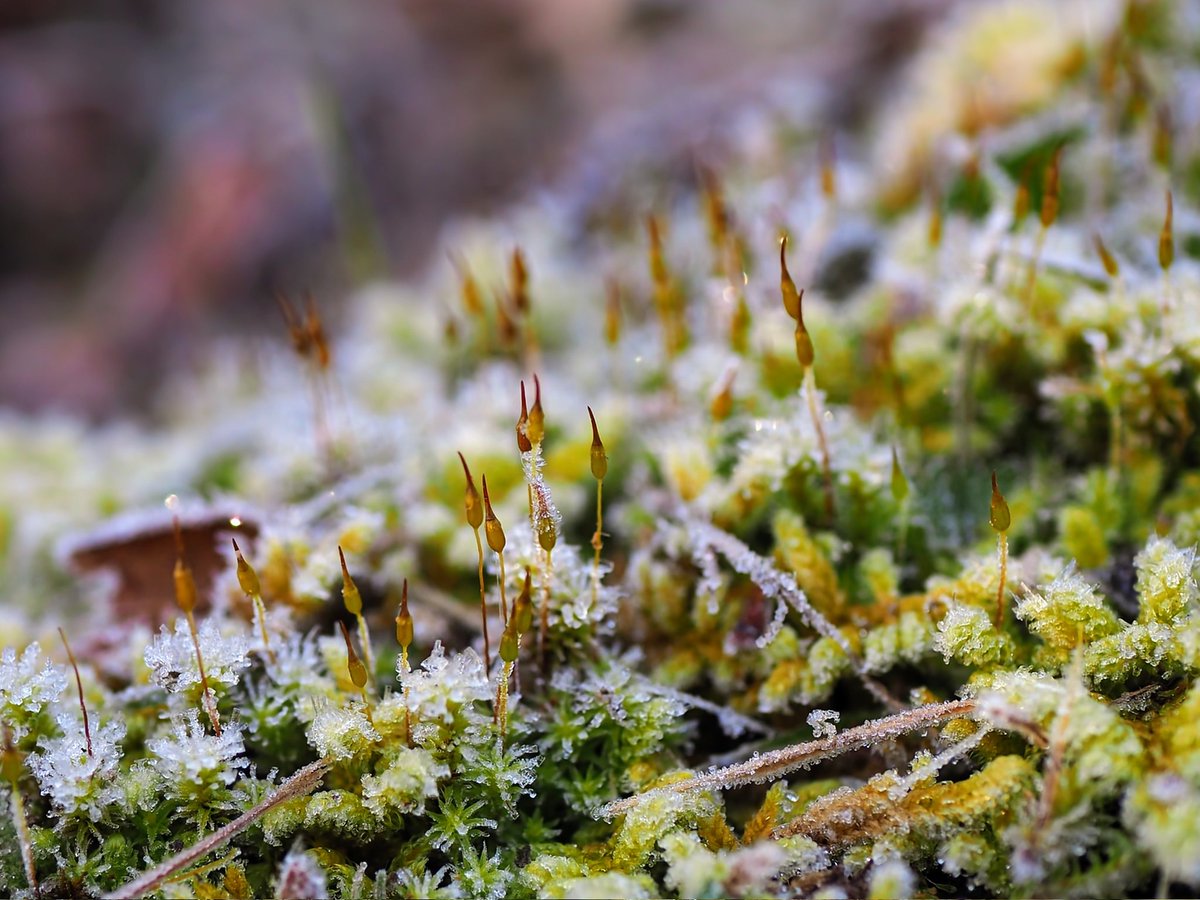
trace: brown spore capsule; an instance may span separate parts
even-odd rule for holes
[[[998,486],[997,476],[994,470],[991,475],[991,495],[989,511],[989,523],[992,529],[998,533],[1005,533],[1011,525],[1011,514],[1007,503]]]
[[[250,597],[261,596],[261,586],[256,571],[246,560],[241,551],[236,539],[231,539],[236,557],[236,573],[239,584],[244,593]]]
[[[540,379],[535,373],[533,377],[535,387],[534,400],[528,411],[528,419],[526,427],[526,434],[532,444],[540,444],[544,438],[545,430],[545,418],[541,400]]]
[[[344,604],[347,611],[356,616],[360,616],[363,608],[361,595],[349,572],[342,547],[338,545],[338,552],[343,581],[342,595]]]
[[[367,674],[366,667],[356,653],[346,625],[340,619],[338,624],[344,639],[347,652],[347,662],[348,672],[352,683],[361,690],[365,688],[367,681]]]
[[[465,475],[466,483],[464,494],[464,507],[468,523],[473,529],[477,529],[482,525],[484,516],[483,508],[469,468],[462,453],[458,451],[458,455]]]
[[[786,311],[791,318],[796,319],[800,316],[800,296],[788,269],[786,259],[786,252],[789,238],[785,233],[780,240],[780,268],[781,274],[780,279],[782,300]]]
[[[516,424],[516,435],[519,451],[523,453],[532,451],[532,443],[528,434],[528,426],[529,416],[526,397],[525,386],[522,379],[520,387],[521,405],[520,414]]]
[[[501,524],[495,514],[490,501],[486,478],[486,473],[482,477],[483,500],[485,511],[485,532],[488,545],[497,554],[502,553],[506,545],[506,538]]]
[[[509,621],[513,623],[518,634],[525,634],[532,626],[533,617],[532,596],[532,581],[530,568],[526,566],[525,571],[525,578],[520,592],[514,603],[513,614]]]
[[[1174,255],[1173,214],[1173,196],[1171,190],[1166,191],[1166,209],[1164,221],[1159,237],[1158,257],[1161,267],[1164,272],[1168,271],[1173,263]]]
[[[592,441],[590,451],[590,466],[593,477],[598,481],[602,481],[606,476],[608,463],[604,446],[599,434],[597,424],[592,410],[590,406],[587,407],[592,433]]]
[[[408,607],[408,581],[404,578],[398,614],[395,618],[395,630],[397,642],[405,654],[414,639],[414,629],[413,620]]]

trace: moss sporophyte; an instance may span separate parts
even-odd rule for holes
[[[1189,896],[1200,890],[1200,429],[1197,245],[1200,151],[1187,126],[1197,87],[1193,17],[1184,3],[970,4],[927,37],[894,98],[857,129],[833,135],[792,104],[773,102],[729,125],[727,148],[667,190],[642,166],[620,173],[598,208],[552,192],[498,217],[454,225],[424,281],[377,286],[347,301],[338,334],[327,331],[312,300],[283,306],[288,338],[253,350],[253,370],[225,363],[172,379],[169,424],[97,427],[9,416],[0,432],[0,633],[0,767],[9,811],[0,823],[0,894],[24,897],[618,897]],[[95,583],[62,568],[69,561],[114,576]]]

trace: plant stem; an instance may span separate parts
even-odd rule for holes
[[[810,414],[818,440],[820,452],[825,495],[825,511],[831,522],[836,518],[834,487],[829,449],[817,402],[815,374],[812,366],[806,366],[804,376],[804,387]]]
[[[971,713],[975,708],[975,700],[960,700],[922,706],[869,722],[826,738],[793,745],[758,755],[744,762],[713,770],[686,780],[663,786],[602,806],[595,814],[597,818],[610,819],[635,807],[646,800],[667,795],[727,789],[750,783],[759,783],[836,756],[877,744],[883,740],[913,731],[927,728]]]
[[[1005,615],[1004,593],[1006,585],[1008,546],[1007,533],[1002,531],[998,537],[999,569],[1000,576],[997,597],[996,616],[995,625],[998,630],[1003,627]]]
[[[485,671],[490,671],[490,643],[487,619],[486,598],[486,593],[484,575],[484,559],[481,539],[478,528],[474,528],[474,534],[477,547],[478,569],[481,609],[481,620],[484,644],[484,651]]]

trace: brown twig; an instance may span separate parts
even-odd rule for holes
[[[882,740],[935,725],[971,713],[975,708],[975,700],[968,699],[927,705],[908,710],[852,728],[830,737],[798,744],[761,754],[741,763],[721,768],[605,805],[596,812],[596,817],[607,819],[630,810],[649,798],[708,790],[726,789],[750,783],[759,783],[836,756],[875,744]]]

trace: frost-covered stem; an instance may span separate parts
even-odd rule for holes
[[[37,897],[41,897],[34,861],[32,844],[22,795],[18,785],[14,780],[11,790],[11,809],[22,861],[28,883]]]
[[[487,619],[486,594],[484,571],[484,558],[479,529],[475,527],[474,534],[477,546],[478,575],[481,609],[481,621],[484,644],[484,651],[485,671],[490,671],[490,643]]]
[[[602,512],[603,498],[603,479],[597,479],[597,489],[596,500],[597,506],[596,529],[591,541],[594,552],[592,579],[592,603],[594,609],[597,605],[600,580],[600,560],[603,543],[602,536],[603,516]]]
[[[1008,550],[1007,532],[1001,531],[998,536],[999,572],[999,585],[997,595],[995,626],[998,630],[1003,627],[1005,615],[1004,593],[1006,586]]]
[[[595,812],[596,817],[608,819],[625,812],[651,798],[710,790],[722,790],[779,777],[821,761],[876,744],[883,740],[936,725],[971,713],[975,708],[975,701],[970,699],[926,705],[869,722],[826,738],[793,745],[758,755],[744,762],[712,770],[689,779],[649,790],[641,794],[607,804]],[[785,826],[774,833],[773,838],[786,836]]]
[[[258,593],[251,596],[254,606],[255,614],[267,655],[271,663],[276,663],[276,657],[270,645],[269,639],[269,635],[266,622],[266,613],[265,606],[261,597]]]
[[[845,635],[812,605],[796,583],[794,576],[786,576],[769,560],[758,555],[736,537],[708,522],[694,520],[691,531],[700,544],[713,548],[726,558],[735,570],[751,578],[767,597],[775,598],[790,605],[812,629],[836,643],[846,656],[855,672],[869,692],[886,707],[893,710],[902,710],[905,706],[897,700],[875,679],[868,673],[862,660],[851,646]]]
[[[507,607],[505,582],[506,578],[503,552],[498,552],[497,554],[499,569],[499,583],[500,603],[502,615],[502,622],[506,627],[508,620],[508,611]]]
[[[408,685],[405,685],[403,694],[404,698],[405,716],[405,738],[407,746],[412,747],[412,729],[410,699],[410,689]],[[405,664],[407,669],[407,661],[405,658]]]
[[[318,785],[330,766],[326,758],[310,764],[296,772],[265,799],[237,818],[185,850],[144,873],[106,896],[106,900],[131,900],[151,894],[174,875],[223,845],[281,803],[308,793]]]
[[[816,385],[814,369],[811,365],[805,368],[804,385],[809,410],[817,437],[820,451],[825,498],[825,508],[827,516],[832,520],[836,517],[835,505],[834,486],[829,449],[816,396]]]
[[[193,613],[189,610],[185,613],[196,656],[202,694],[202,704],[213,726],[215,734],[220,737],[222,733],[215,697],[209,686],[203,662],[197,627]]]
[[[494,715],[494,722],[498,725],[502,745],[505,739],[507,727],[507,716],[508,684],[512,674],[514,666],[514,662],[505,662],[500,680],[498,684]]]
[[[543,581],[542,601],[540,612],[538,643],[539,667],[543,678],[546,674],[547,661],[546,654],[546,646],[548,630],[551,585],[553,573],[552,558],[552,551],[546,550],[546,563]]]

